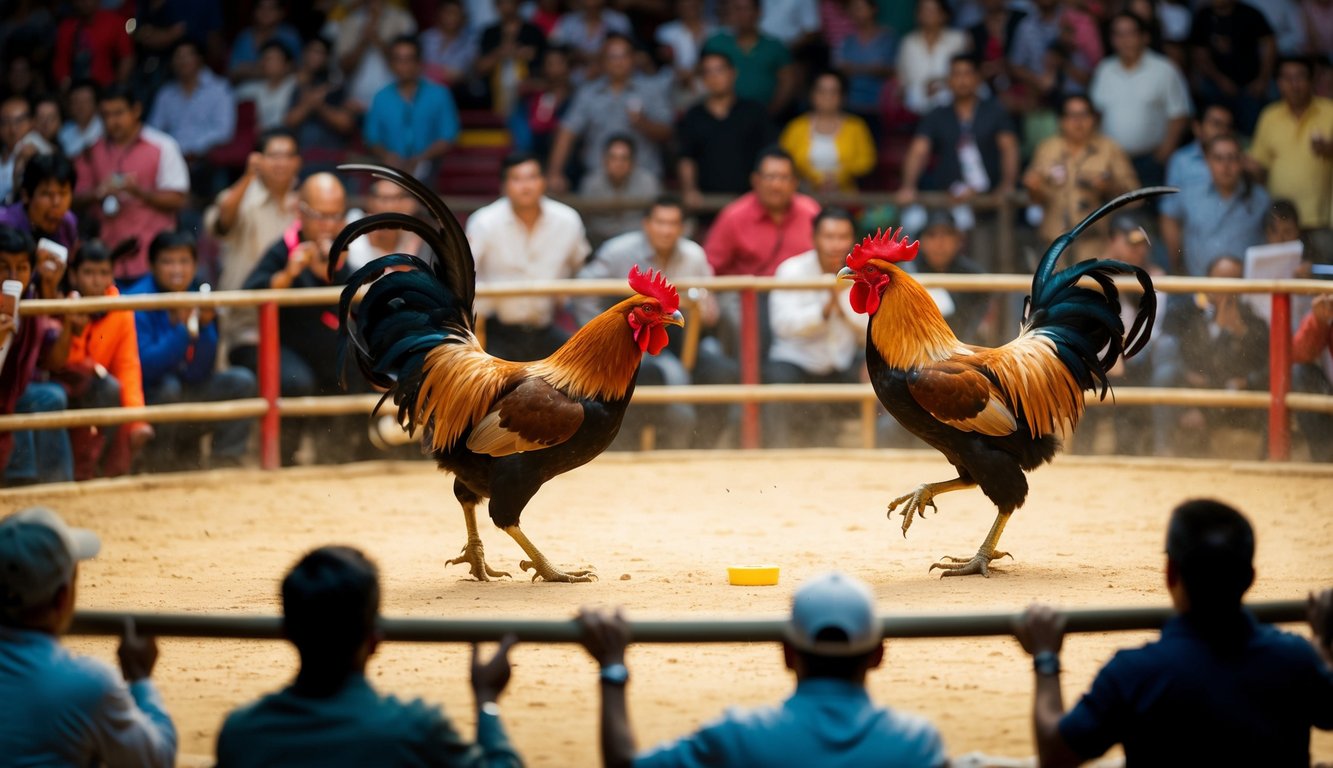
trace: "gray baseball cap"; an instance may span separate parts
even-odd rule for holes
[[[870,652],[883,641],[882,623],[877,619],[873,595],[866,584],[843,573],[831,572],[808,579],[794,594],[791,614],[786,630],[787,641],[796,649],[823,656],[854,656]]]
[[[100,540],[92,531],[68,526],[54,510],[43,507],[30,507],[0,519],[0,615],[13,618],[55,596],[58,590],[72,579],[76,563],[93,557],[100,551]]]

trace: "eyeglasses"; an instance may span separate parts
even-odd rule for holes
[[[322,212],[316,211],[307,204],[302,201],[299,205],[299,209],[302,215],[319,222],[340,222],[344,220],[346,216],[345,211],[333,212]]]

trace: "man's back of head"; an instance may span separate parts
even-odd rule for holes
[[[873,595],[865,584],[845,574],[832,572],[808,579],[794,594],[791,614],[786,630],[786,645],[789,649],[788,662],[800,679],[831,678],[861,683],[868,669],[878,665],[883,656],[883,631],[876,614]]]
[[[365,661],[373,647],[380,602],[378,569],[357,549],[341,546],[328,546],[314,550],[301,559],[284,578],[281,588],[284,634],[298,649],[302,668],[298,680],[298,687],[328,690],[339,686],[350,673],[363,671]]]
[[[1198,499],[1185,502],[1173,511],[1168,528],[1166,546],[1170,571],[1175,573],[1187,599],[1185,612],[1199,616],[1215,616],[1232,614],[1239,609],[1243,595],[1252,584],[1254,576],[1253,561],[1255,538],[1251,525],[1241,513],[1226,504],[1214,500]]]

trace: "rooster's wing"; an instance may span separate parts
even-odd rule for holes
[[[496,457],[554,446],[569,440],[583,423],[584,409],[581,403],[572,399],[540,377],[532,377],[525,380],[498,400],[472,431],[466,443],[468,450]]]
[[[970,350],[962,351],[947,359],[919,366],[908,372],[906,378],[909,392],[917,403],[938,420],[960,430],[995,436],[1009,435],[1017,429],[1015,417],[991,372],[978,366],[977,356]]]

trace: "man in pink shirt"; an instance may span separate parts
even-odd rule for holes
[[[120,284],[132,282],[148,272],[147,247],[155,235],[176,228],[176,213],[187,203],[190,175],[177,143],[169,136],[142,123],[142,104],[129,87],[117,85],[103,91],[99,103],[105,134],[76,160],[78,180],[74,204],[101,221],[101,239],[112,247],[130,237],[138,238],[138,249],[115,265],[114,274]]]

